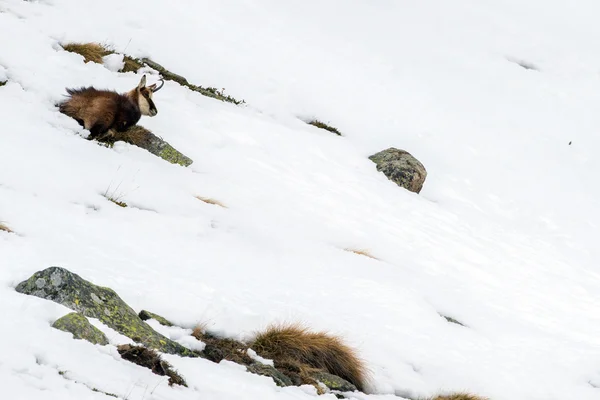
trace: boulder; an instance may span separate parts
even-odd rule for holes
[[[368,158],[376,164],[377,170],[385,174],[388,178],[399,186],[416,193],[420,193],[426,178],[427,172],[425,168],[419,161],[406,151],[394,148],[389,148],[373,155]]]
[[[166,353],[192,357],[197,356],[194,352],[156,332],[147,324],[141,320],[135,311],[124,302],[112,289],[98,286],[65,269],[58,267],[51,267],[42,271],[36,272],[33,276],[17,285],[16,292],[31,295],[56,302],[82,314],[87,317],[96,318],[118,332],[153,349]]]
[[[91,324],[87,318],[81,314],[76,312],[72,312],[55,321],[52,327],[63,331],[72,333],[75,339],[82,339],[94,344],[106,345],[110,343],[104,333]]]

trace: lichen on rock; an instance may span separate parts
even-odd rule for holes
[[[395,183],[399,186],[416,193],[420,193],[428,173],[422,163],[406,151],[394,148],[389,148],[371,156],[368,158],[376,164],[377,170],[385,174],[387,178]]]
[[[293,384],[292,380],[284,374],[272,366],[259,363],[255,363],[247,366],[247,371],[258,375],[270,377],[275,381],[276,385],[281,387],[292,386]]]
[[[146,310],[142,310],[138,315],[144,321],[151,319],[153,319],[160,323],[160,324],[164,326],[171,327],[173,326],[173,324],[165,318],[159,315],[153,313]]]
[[[144,149],[157,156],[173,164],[178,164],[186,167],[194,163],[191,159],[175,149],[168,143],[151,132],[142,126],[136,125],[124,132],[115,132],[101,141],[112,143],[119,141],[123,141]]]
[[[338,376],[322,371],[316,371],[310,374],[310,376],[317,381],[322,383],[330,389],[343,392],[351,392],[357,390],[356,386],[342,378]]]
[[[154,331],[150,326],[141,320],[135,311],[124,302],[112,289],[98,286],[63,268],[57,267],[51,267],[36,273],[28,279],[17,285],[16,292],[35,296],[61,304],[88,317],[96,318],[118,332],[146,346],[166,353],[192,357],[197,356],[194,352]]]
[[[81,314],[76,312],[72,312],[55,321],[52,327],[63,331],[72,333],[75,339],[82,339],[94,344],[107,345],[109,342],[104,333],[92,325],[86,317]]]

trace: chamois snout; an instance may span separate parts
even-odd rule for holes
[[[151,117],[157,115],[158,111],[152,99],[153,93],[161,89],[164,84],[164,80],[160,80],[161,85],[157,87],[157,83],[146,87],[146,76],[144,75],[141,80],[138,86],[135,90],[136,93],[131,95],[133,98],[137,98],[137,102],[142,115],[151,116]]]

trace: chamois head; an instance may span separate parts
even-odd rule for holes
[[[146,87],[146,75],[143,75],[137,87],[126,94],[132,101],[137,104],[142,115],[151,116],[155,116],[158,112],[156,107],[152,99],[153,93],[161,89],[164,84],[164,80],[160,78],[160,86],[157,86],[157,83]]]

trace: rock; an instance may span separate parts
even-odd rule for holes
[[[326,372],[321,371],[317,371],[310,374],[311,378],[315,379],[317,381],[322,383],[326,386],[331,390],[335,390],[343,392],[351,392],[357,390],[356,386],[349,382],[335,375],[330,374]]]
[[[424,166],[408,152],[394,148],[389,148],[373,155],[368,158],[375,163],[378,171],[383,172],[388,178],[399,186],[416,193],[420,193],[426,178],[427,172]]]
[[[178,164],[186,167],[192,164],[194,160],[192,160],[175,149],[168,143],[155,135],[153,133],[141,126],[136,125],[124,132],[116,132],[112,135],[104,137],[102,141],[109,143],[113,143],[119,141],[123,141],[142,148],[159,157],[173,164]]]
[[[63,331],[72,333],[75,339],[82,339],[94,344],[107,345],[109,342],[104,333],[92,325],[86,317],[76,312],[74,312],[66,315],[55,321],[52,327]]]
[[[225,357],[225,355],[223,351],[217,346],[213,344],[207,344],[202,352],[203,357],[211,361],[216,363],[220,363]]]
[[[142,343],[146,346],[166,353],[192,357],[198,357],[194,352],[154,331],[149,325],[142,321],[132,308],[127,305],[112,289],[97,286],[75,274],[65,269],[58,267],[51,267],[41,271],[37,272],[27,280],[20,283],[16,288],[16,292],[35,296],[61,304],[88,317],[96,318],[113,329],[137,342]]]
[[[281,387],[292,386],[293,384],[292,380],[284,374],[272,366],[259,363],[255,363],[248,366],[247,369],[250,372],[259,375],[271,377],[275,381],[276,385]]]
[[[145,310],[142,310],[138,315],[143,321],[150,320],[148,319],[153,319],[160,323],[161,325],[169,327],[172,327],[173,325],[172,323],[163,317]]]

